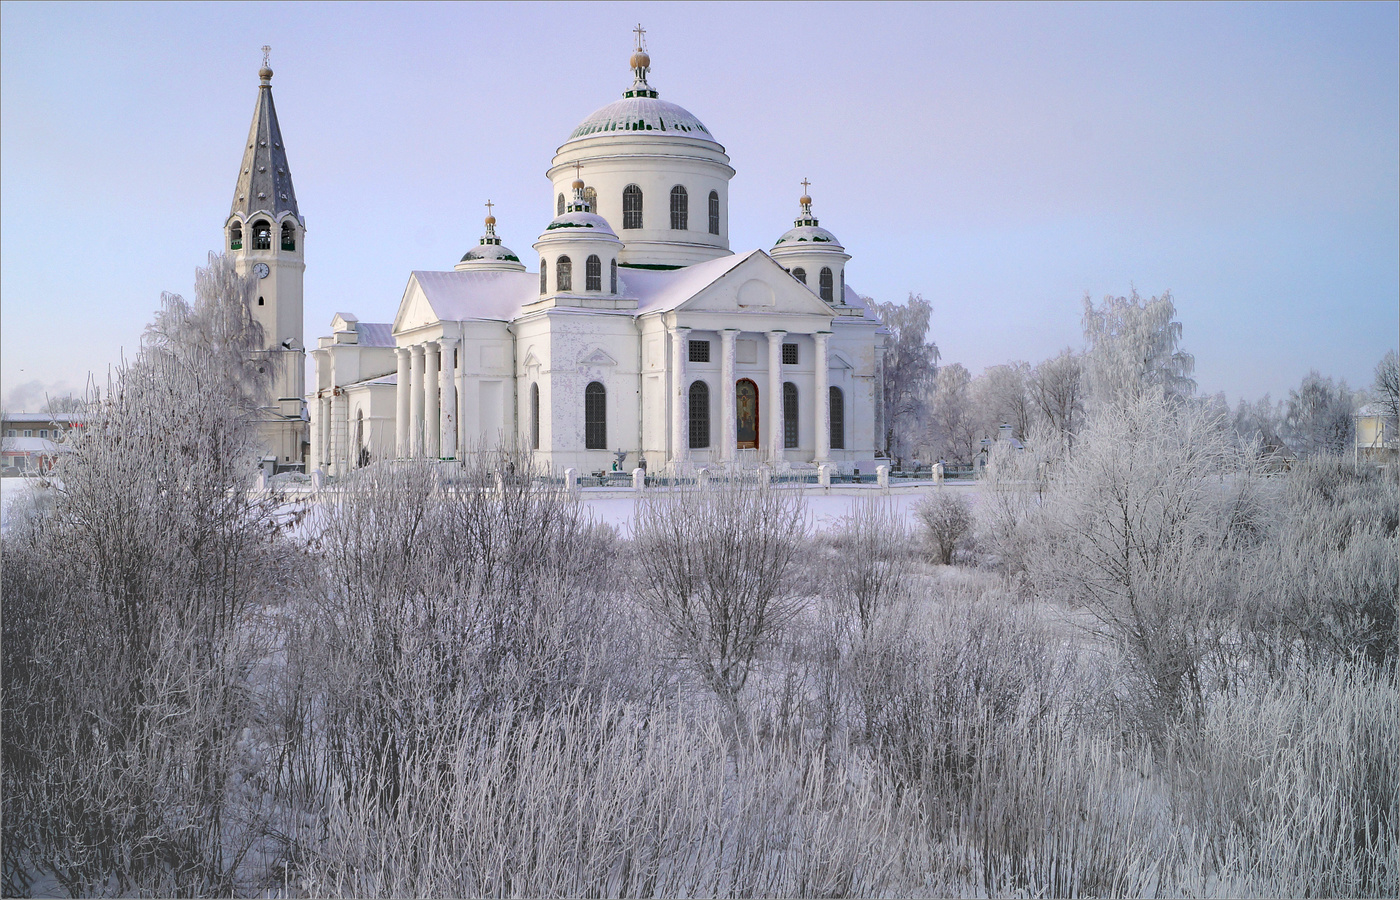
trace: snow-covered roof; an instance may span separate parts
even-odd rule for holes
[[[370,323],[358,322],[355,327],[358,334],[358,344],[362,347],[395,347],[396,343],[393,337],[391,323]]]
[[[385,375],[347,384],[342,387],[349,388],[361,386],[374,386],[387,385],[392,386],[397,385],[397,373],[396,372]]]
[[[475,260],[500,260],[514,262],[521,262],[514,252],[500,244],[493,244],[483,243],[472,248],[462,257],[462,261]]]
[[[570,236],[604,236],[616,240],[616,236],[609,222],[603,217],[590,212],[568,212],[553,219],[546,229],[545,234],[548,235],[552,232]]]
[[[81,421],[83,417],[81,413],[42,413],[15,412],[15,413],[3,413],[3,421],[7,423],[24,424],[33,424],[43,426],[54,424],[73,424]]]
[[[578,125],[565,143],[601,134],[626,134],[630,132],[644,131],[714,141],[707,128],[691,113],[678,105],[652,97],[630,97],[613,102],[593,112]]]
[[[883,323],[878,316],[848,282],[844,287],[844,302],[846,306],[861,309],[863,318],[879,325],[884,329]]]
[[[412,273],[438,320],[457,321],[479,319],[509,321],[518,316],[523,305],[539,297],[539,274],[507,271],[431,271],[416,270]]]
[[[781,236],[775,244],[775,248],[781,245],[808,243],[812,249],[830,249],[834,251],[840,251],[845,250],[835,236],[828,230],[819,226],[800,226],[790,229]]]
[[[637,314],[674,309],[739,265],[761,251],[755,250],[745,254],[729,255],[675,270],[649,270],[620,267],[620,292],[627,296],[635,296],[638,300]]]
[[[0,440],[0,452],[12,454],[41,455],[50,455],[61,452],[72,452],[73,448],[63,444],[58,444],[51,440],[38,437],[6,437]]]

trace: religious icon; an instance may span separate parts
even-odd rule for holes
[[[737,446],[742,449],[758,447],[759,418],[758,395],[756,384],[752,380],[742,379],[736,384]]]

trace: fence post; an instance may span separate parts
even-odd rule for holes
[[[890,485],[890,465],[880,465],[876,467],[877,481],[878,486],[883,489],[888,489]]]
[[[645,478],[646,470],[639,467],[633,470],[632,475],[632,481],[633,489],[637,491],[644,491],[645,483]]]
[[[578,480],[578,470],[575,468],[566,468],[564,472],[564,476],[566,488],[566,492],[571,494],[577,493],[579,489]]]
[[[828,464],[822,464],[818,466],[818,481],[820,486],[829,489],[831,485],[831,471],[832,467]]]

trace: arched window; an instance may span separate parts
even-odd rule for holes
[[[540,446],[540,396],[538,384],[532,383],[530,389],[530,429],[529,436],[531,449],[538,450]]]
[[[356,463],[357,467],[363,467],[369,464],[369,449],[366,443],[365,437],[364,420],[364,411],[361,409],[357,411],[355,445],[358,449]]]
[[[289,221],[285,221],[281,228],[281,249],[291,251],[296,250],[296,235],[294,225]]]
[[[713,235],[720,235],[720,209],[719,196],[717,191],[711,191],[709,195],[709,233]]]
[[[805,269],[799,267],[791,270],[793,277],[805,285],[807,282],[807,275]]]
[[[259,220],[253,224],[254,242],[254,249],[263,250],[271,249],[271,226],[269,222],[265,220]]]
[[[844,304],[845,302],[845,292],[844,269],[842,269],[840,277],[840,291],[837,299],[839,303]]]
[[[686,189],[680,185],[676,185],[671,189],[670,200],[671,229],[676,230],[688,230],[688,195]]]
[[[783,389],[784,445],[786,449],[794,449],[798,447],[798,391],[796,385],[791,382],[784,382]]]
[[[585,393],[585,448],[592,450],[607,450],[606,407],[606,395],[604,385],[595,381],[587,385]]]
[[[831,386],[829,390],[829,414],[830,436],[829,444],[831,449],[845,449],[844,438],[844,409],[843,392],[839,387]]]
[[[596,189],[592,187],[585,187],[583,196],[590,212],[597,213],[597,198]]]
[[[257,300],[257,305],[261,307],[265,305],[265,300],[263,296],[259,296]]]
[[[689,389],[689,448],[694,449],[701,449],[710,447],[710,410],[708,385],[702,381],[694,381]]]
[[[820,296],[824,301],[833,302],[833,274],[830,268],[823,268],[820,272]]]
[[[571,276],[571,259],[567,256],[560,256],[557,261],[556,268],[556,291],[572,291]]]
[[[610,270],[611,274],[610,283],[610,293],[615,294],[618,292],[618,265],[616,259],[610,261]]]
[[[640,187],[634,184],[630,184],[623,189],[623,229],[639,229],[643,227],[643,196]]]
[[[597,255],[590,255],[586,261],[586,290],[591,291],[601,291],[601,261]]]
[[[547,293],[547,263],[542,260],[541,262],[540,277],[540,293],[542,295]]]
[[[561,216],[564,214],[566,204],[565,197],[561,192],[557,199],[557,210],[556,215]]]
[[[231,224],[229,233],[230,247],[231,250],[238,250],[242,249],[243,232],[241,222],[236,221]]]

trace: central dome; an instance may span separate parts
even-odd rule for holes
[[[678,105],[652,97],[627,97],[604,106],[587,117],[574,129],[567,142],[603,133],[649,131],[696,138],[717,143],[706,127],[689,111]]]

